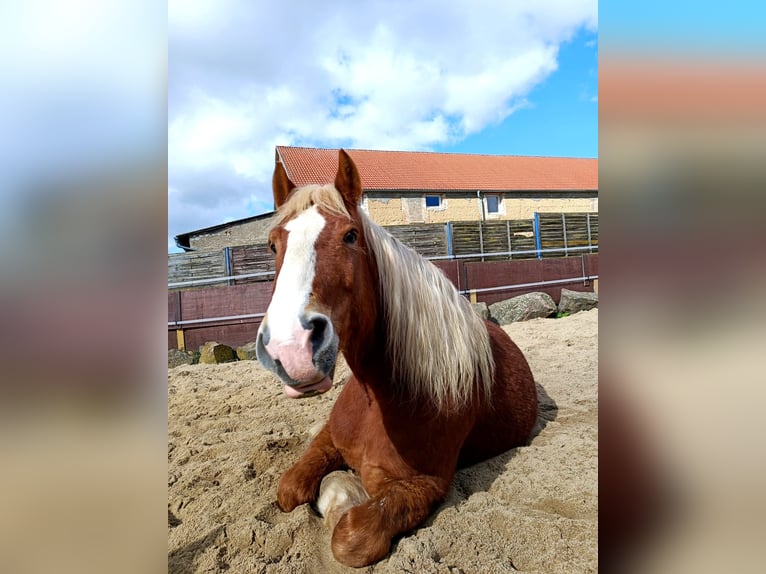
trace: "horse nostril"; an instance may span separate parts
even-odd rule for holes
[[[311,337],[312,347],[315,349],[323,343],[329,324],[328,320],[324,317],[320,316],[316,316],[309,321],[309,327],[311,331]]]

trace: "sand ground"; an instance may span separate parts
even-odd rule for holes
[[[334,573],[338,572],[413,573],[580,573],[597,571],[598,457],[598,404],[597,399],[598,309],[559,319],[539,319],[504,327],[528,358],[538,387],[542,407],[536,435],[529,446],[518,448],[457,473],[446,500],[419,529],[396,541],[388,557],[374,566],[356,570],[341,566],[331,557],[329,532],[306,504],[289,514],[281,513],[275,503],[277,482],[282,472],[295,462],[307,445],[309,429],[325,421],[342,385],[319,397],[295,401],[285,397],[276,379],[253,360],[217,365],[182,366],[169,370],[168,401],[168,565],[170,573]],[[340,366],[335,381],[344,380],[349,370]]]

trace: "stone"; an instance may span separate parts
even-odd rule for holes
[[[479,302],[471,304],[474,311],[484,320],[490,320],[490,314],[488,306],[486,302]]]
[[[168,349],[168,368],[172,368],[184,365],[189,365],[194,364],[195,361],[193,353],[187,351],[176,349]]]
[[[255,340],[251,343],[246,343],[240,347],[237,347],[237,358],[241,361],[258,361],[258,356],[255,352]]]
[[[501,325],[537,318],[544,318],[553,315],[557,310],[556,304],[548,294],[541,292],[533,292],[494,303],[489,306],[489,311],[491,316]]]
[[[558,313],[564,313],[571,314],[598,307],[598,294],[594,292],[586,292],[574,291],[562,288],[561,291],[560,301],[558,307]]]
[[[207,342],[200,348],[200,363],[211,364],[223,363],[235,360],[234,350],[230,346],[218,343],[219,342]]]

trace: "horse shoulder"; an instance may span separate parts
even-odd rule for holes
[[[358,469],[363,462],[364,442],[369,430],[369,420],[372,407],[372,397],[353,374],[345,385],[337,399],[330,414],[328,424],[333,443],[343,456],[346,464],[352,468]]]

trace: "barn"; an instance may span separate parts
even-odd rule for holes
[[[374,221],[385,226],[460,221],[481,221],[530,219],[537,213],[598,213],[598,159],[501,155],[483,155],[427,152],[365,150],[347,150],[358,167],[365,192],[362,206]],[[220,249],[230,246],[264,243],[271,220],[271,212],[177,235],[175,239],[178,246],[187,251]],[[298,186],[332,181],[337,167],[337,149],[277,146],[275,150],[275,162],[283,164],[291,180]]]

